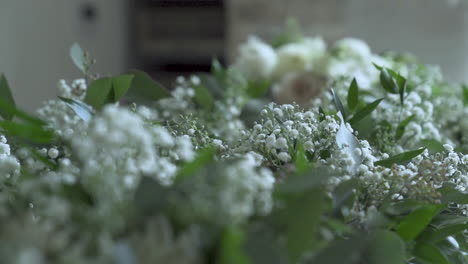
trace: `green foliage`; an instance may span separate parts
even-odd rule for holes
[[[392,93],[398,93],[399,89],[397,84],[393,77],[391,76],[387,69],[383,68],[382,68],[380,72],[380,82],[382,86],[387,92]]]
[[[7,104],[11,105],[13,108],[16,107],[14,99],[7,80],[5,76],[2,73],[0,76],[0,100],[2,100]],[[0,108],[0,116],[7,120],[11,120],[14,116],[10,111],[4,111]]]
[[[220,248],[218,252],[218,259],[217,264],[249,264],[251,263],[243,248],[245,237],[243,230],[238,228],[231,227],[225,229],[222,235],[221,241]]]
[[[397,225],[396,231],[401,238],[405,241],[410,241],[415,239],[430,223],[435,215],[437,215],[443,206],[439,205],[422,205],[421,207],[415,210],[407,216],[401,221],[400,221],[398,227]]]
[[[200,169],[207,165],[212,161],[213,161],[215,153],[215,149],[211,147],[208,147],[200,151],[193,161],[190,162],[181,167],[176,177],[175,182],[179,182],[193,174]]]
[[[278,48],[284,45],[289,43],[298,41],[303,38],[303,36],[301,28],[298,22],[295,18],[289,18],[287,19],[285,27],[284,33],[280,35],[274,40],[272,41],[272,45],[274,48]]]
[[[367,105],[359,111],[353,115],[349,122],[352,125],[354,125],[360,121],[374,111],[378,106],[383,99],[383,98],[379,99],[378,99]]]
[[[299,173],[303,173],[309,170],[312,166],[308,159],[307,158],[304,148],[302,144],[298,144],[296,147],[296,154],[294,158],[294,162],[296,170]]]
[[[127,92],[130,88],[134,75],[126,74],[115,77],[107,77],[96,80],[91,83],[88,88],[86,93],[85,102],[97,110],[100,110],[105,104],[110,103],[114,103],[120,100]]]
[[[336,93],[335,92],[333,88],[330,91],[332,95],[333,99],[333,101],[338,112],[341,112],[342,115],[344,120],[347,120],[347,117],[346,112],[342,103],[340,99]]]
[[[195,100],[198,105],[198,106],[207,111],[209,111],[213,108],[214,104],[214,99],[209,91],[205,86],[201,85],[197,85],[194,87],[195,91]]]
[[[134,77],[134,75],[130,74],[125,74],[113,78],[112,80],[112,84],[114,92],[114,96],[113,101],[116,102],[120,100],[127,92],[131,86],[132,81]]]
[[[161,99],[170,97],[171,95],[167,89],[161,84],[153,80],[147,73],[138,70],[134,70],[129,73],[134,76],[133,77],[130,88],[129,87],[128,92],[130,99],[137,100],[143,102],[153,102],[157,101]]]
[[[260,98],[264,96],[267,92],[270,86],[270,81],[268,80],[259,80],[253,81],[255,80],[252,80],[248,81],[247,89],[247,93],[250,98]]]
[[[410,116],[401,122],[400,123],[397,128],[395,137],[398,141],[403,136],[406,126],[414,119],[415,115],[412,115]]]
[[[18,109],[14,106],[0,99],[0,112],[12,117],[15,116],[19,122],[6,119],[0,121],[0,126],[5,134],[16,138],[22,142],[34,143],[39,144],[48,143],[52,141],[55,137],[54,132],[45,128],[45,122],[35,117],[30,115],[23,111]]]
[[[376,165],[385,167],[389,168],[394,164],[401,164],[409,162],[410,160],[424,152],[425,148],[415,150],[406,152],[398,154],[387,159],[378,161],[374,163]]]
[[[349,88],[348,94],[347,98],[348,108],[352,111],[356,108],[359,102],[359,88],[357,82],[355,78],[354,77]]]
[[[85,99],[84,99],[86,103],[94,108],[94,109],[99,110],[108,102],[109,94],[111,93],[112,89],[112,78],[108,77],[104,78],[102,78],[94,81],[89,85]]]

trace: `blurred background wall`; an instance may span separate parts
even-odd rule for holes
[[[306,35],[321,35],[328,41],[350,36],[365,39],[376,52],[387,50],[408,51],[413,53],[426,63],[439,64],[450,79],[456,81],[468,81],[468,19],[466,4],[450,5],[448,0],[282,0],[39,0],[0,0],[0,71],[6,74],[19,104],[29,110],[34,110],[44,99],[55,97],[56,83],[60,78],[71,79],[81,76],[68,58],[68,48],[76,41],[98,61],[93,71],[105,74],[116,74],[135,67],[146,71],[165,83],[170,83],[176,75],[208,70],[213,56],[227,64],[235,58],[237,45],[250,34],[255,34],[269,40],[280,33],[287,17],[297,17]]]

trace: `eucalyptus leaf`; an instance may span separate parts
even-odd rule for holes
[[[434,153],[443,152],[445,149],[442,143],[436,140],[433,140],[429,139],[427,140],[422,140],[421,142],[422,146],[426,147],[429,151],[430,153]]]
[[[74,43],[70,48],[70,57],[77,68],[86,74],[88,70],[89,64],[89,62],[85,55],[85,54],[81,47],[76,43]]]
[[[379,99],[378,99],[367,105],[355,114],[352,117],[349,121],[350,124],[353,125],[355,124],[367,116],[374,111],[383,99],[383,98]]]
[[[250,264],[251,262],[248,257],[243,247],[245,240],[245,234],[241,229],[233,227],[225,229],[222,235],[221,242],[218,252],[217,261],[216,263],[221,264]]]
[[[46,124],[44,121],[21,110],[1,99],[0,100],[0,111],[9,115],[14,116],[18,119],[23,121],[26,123],[39,126],[45,126]]]
[[[406,260],[405,244],[398,235],[393,232],[385,230],[378,230],[371,236],[371,240],[369,242],[369,262],[367,263],[374,264],[403,264],[407,263]]]
[[[210,162],[213,161],[215,153],[215,149],[211,147],[207,147],[199,152],[193,161],[190,162],[182,166],[178,173],[177,173],[175,181],[179,182],[193,174],[200,169],[205,166]]]
[[[417,257],[418,261],[419,259],[426,262],[422,262],[424,263],[451,264],[438,248],[428,243],[420,242],[421,243],[417,243],[413,251],[413,254]]]
[[[457,190],[455,184],[449,183],[445,183],[442,187],[437,190],[442,196],[441,200],[444,203],[450,204],[451,203],[464,204],[468,204],[468,193]]]
[[[451,225],[441,228],[436,228],[426,229],[424,233],[421,234],[418,238],[418,240],[426,242],[435,243],[439,242],[443,240],[447,239],[447,237],[452,236],[459,234],[463,234],[464,231],[468,229],[468,224],[457,224],[455,225]]]
[[[138,70],[134,70],[129,73],[134,76],[132,80],[131,85],[128,91],[129,97],[136,100],[141,100],[147,102],[152,102],[157,101],[161,99],[171,97],[171,95],[167,89],[161,84],[153,80],[147,73]]]
[[[214,104],[214,99],[207,88],[202,85],[198,85],[194,87],[195,91],[195,95],[194,98],[198,105],[203,109],[209,111],[213,108]]]
[[[11,91],[7,80],[3,73],[0,76],[0,99],[4,101],[5,103],[11,105],[15,109],[16,105]],[[4,110],[0,108],[0,114],[3,118],[7,120],[11,120],[14,116],[14,115],[15,114],[10,111],[4,111]]]
[[[322,212],[327,206],[325,200],[326,195],[323,188],[314,188],[307,191],[288,198],[285,202],[286,204],[286,210],[282,213],[287,217],[286,228],[286,247],[289,255],[290,263],[298,263],[305,253],[313,249],[319,245],[317,238],[319,230],[320,220],[320,216]]]
[[[103,106],[108,101],[110,92],[111,92],[112,88],[112,84],[113,80],[109,77],[105,77],[94,81],[88,87],[85,99],[85,102],[92,107],[97,110],[100,110]]]
[[[268,90],[268,89],[270,86],[270,81],[268,80],[249,80],[248,83],[247,89],[247,93],[250,98],[259,98],[264,96]]]
[[[336,93],[335,92],[333,88],[331,88],[331,92],[335,106],[338,112],[341,112],[342,116],[343,116],[344,120],[347,120],[346,116],[347,118],[346,112],[340,99]]]
[[[386,68],[382,68],[380,72],[380,82],[383,88],[388,92],[393,94],[398,93],[398,86],[394,79],[391,75]]]
[[[410,116],[401,122],[400,123],[397,128],[396,133],[395,139],[396,138],[398,141],[403,136],[406,126],[414,119],[415,115],[412,115]]]
[[[0,121],[0,128],[2,128],[5,134],[15,137],[27,142],[41,144],[48,143],[54,140],[55,136],[53,132],[42,127],[36,124],[24,123],[16,123],[8,120]]]
[[[434,217],[439,213],[443,206],[439,205],[426,205],[417,209],[412,212],[401,221],[399,223],[396,229],[396,231],[401,238],[405,241],[410,241],[415,239],[431,222]]]
[[[359,100],[359,88],[357,82],[355,78],[354,77],[350,85],[347,98],[348,108],[352,111],[357,107]]]
[[[302,144],[297,144],[296,148],[296,152],[294,160],[294,164],[297,172],[301,173],[305,172],[311,168],[312,167],[306,156],[304,148]]]
[[[87,122],[90,121],[94,114],[94,111],[92,107],[81,101],[75,99],[69,98],[67,98],[59,96],[58,98],[62,101],[67,104],[67,106],[73,110],[81,119]]]
[[[112,81],[112,86],[114,93],[114,99],[113,97],[114,102],[116,102],[120,100],[127,92],[131,86],[132,81],[134,77],[134,75],[130,74],[125,74],[113,78]]]
[[[415,157],[423,153],[426,148],[422,148],[420,149],[414,150],[398,154],[387,159],[378,161],[374,163],[374,165],[379,166],[381,166],[389,168],[394,164],[402,164],[408,162]]]

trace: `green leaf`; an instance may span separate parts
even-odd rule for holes
[[[347,119],[346,112],[340,99],[336,93],[335,92],[333,88],[331,88],[331,92],[335,106],[338,112],[341,112],[344,120],[346,120]]]
[[[425,205],[415,210],[407,216],[401,221],[399,223],[396,229],[396,231],[403,240],[407,242],[415,239],[431,222],[434,217],[439,213],[443,206],[439,205]]]
[[[175,181],[179,182],[185,178],[186,178],[193,174],[200,169],[207,165],[209,162],[213,161],[215,154],[215,149],[211,147],[207,147],[199,152],[197,156],[196,156],[194,160],[182,166],[178,173],[177,174]]]
[[[215,263],[222,264],[247,264],[251,263],[244,249],[243,249],[245,238],[244,232],[237,228],[232,227],[225,229],[222,235],[220,247],[218,253],[218,261]]]
[[[426,242],[435,243],[439,242],[446,239],[446,238],[450,236],[454,236],[458,234],[463,234],[464,231],[468,229],[468,224],[458,224],[456,225],[452,225],[442,228],[438,228],[426,229],[424,233],[421,234],[418,238],[418,240]]]
[[[366,239],[361,237],[352,237],[348,239],[335,240],[331,243],[324,249],[317,254],[313,259],[312,264],[356,264],[367,263],[362,261],[363,251],[366,249],[367,243]]]
[[[62,185],[62,190],[63,196],[70,200],[74,204],[82,204],[86,205],[91,206],[95,204],[94,198],[92,196],[85,188],[81,183],[76,183],[72,185]]]
[[[325,120],[326,115],[322,107],[320,105],[319,108],[319,120],[320,122]]]
[[[442,196],[442,202],[447,204],[451,203],[464,204],[468,204],[468,193],[464,192],[461,192],[456,189],[456,184],[446,182],[442,187],[437,190]]]
[[[398,154],[387,159],[378,161],[374,163],[374,165],[379,166],[381,166],[389,168],[394,164],[402,164],[408,162],[415,157],[423,153],[426,148],[422,148],[420,149],[414,150]]]
[[[250,80],[249,82],[248,80],[247,93],[250,98],[259,98],[264,96],[268,90],[268,89],[270,85],[270,81],[268,80]]]
[[[134,75],[130,74],[125,74],[113,78],[112,81],[112,85],[114,93],[114,99],[113,97],[114,102],[116,102],[120,100],[127,92],[131,86],[132,81],[134,77]]]
[[[286,227],[286,247],[289,255],[290,263],[298,263],[304,253],[314,249],[315,247],[319,245],[318,236],[319,228],[321,220],[320,219],[322,212],[327,206],[325,199],[325,193],[323,188],[316,188],[310,189],[306,192],[302,193],[287,198],[285,211],[281,212],[287,218]]]
[[[298,193],[303,192],[318,185],[322,184],[325,180],[329,179],[333,175],[328,168],[322,167],[318,167],[301,174],[289,177],[283,182],[276,185],[276,190],[281,193]]]
[[[11,105],[15,109],[16,105],[9,86],[8,82],[6,78],[3,74],[1,74],[0,79],[0,99],[4,101],[5,103]],[[13,113],[9,111],[5,111],[2,109],[0,109],[0,114],[3,118],[7,120],[11,120],[14,116],[14,113]]]
[[[392,94],[398,93],[398,86],[394,79],[391,75],[386,68],[382,68],[380,72],[380,82],[383,88],[390,93],[394,93]]]
[[[213,108],[214,104],[214,100],[208,89],[204,86],[202,85],[198,85],[194,87],[195,91],[195,95],[194,98],[198,105],[203,109],[209,111]]]
[[[218,82],[223,83],[226,77],[226,71],[225,69],[217,59],[213,59],[212,63],[211,70],[212,75],[216,78]]]
[[[85,99],[85,102],[92,107],[97,110],[100,110],[104,104],[108,101],[109,95],[112,89],[112,82],[113,82],[112,78],[108,77],[104,78],[102,78],[94,81],[89,85]]]
[[[151,102],[157,101],[161,99],[171,97],[171,95],[165,87],[161,84],[153,80],[149,75],[144,72],[136,70],[130,72],[134,77],[131,83],[131,87],[130,87],[128,92],[131,98]]]
[[[304,148],[302,144],[297,144],[296,148],[297,150],[295,156],[295,160],[294,162],[296,170],[299,173],[303,173],[308,170],[312,167],[309,161],[306,156]]]
[[[421,243],[417,243],[413,251],[413,254],[418,258],[424,261],[428,264],[432,263],[443,264],[450,264],[446,257],[442,254],[438,248],[428,243],[420,242]]]
[[[356,197],[356,195],[355,190],[358,185],[358,183],[357,179],[353,178],[354,179],[347,180],[340,183],[333,191],[332,195],[333,207],[335,212],[333,213],[341,215],[342,211],[341,210],[345,208],[351,209],[352,206]]]
[[[406,258],[405,245],[398,235],[393,232],[385,230],[380,230],[372,234],[372,238],[369,242],[369,264],[402,264],[407,263]]]
[[[430,153],[434,153],[443,152],[445,149],[442,143],[436,140],[432,140],[428,139],[430,140],[422,140],[421,142],[422,146],[426,147],[429,151]]]
[[[74,43],[70,48],[70,57],[77,68],[81,70],[82,72],[86,74],[88,70],[89,64],[89,62],[85,55],[84,51],[82,49],[79,45],[80,44]]]
[[[0,112],[3,112],[9,115],[14,116],[19,119],[22,120],[27,123],[32,124],[39,126],[43,126],[47,124],[46,123],[40,119],[29,114],[4,101],[4,100],[0,99]]]
[[[87,121],[91,120],[94,114],[94,111],[91,106],[90,106],[83,102],[82,101],[70,98],[66,98],[59,96],[57,97],[62,101],[67,104],[67,106],[71,108],[82,120]]]
[[[400,123],[397,128],[396,133],[396,139],[399,140],[403,136],[406,126],[411,122],[413,118],[414,120],[415,115],[411,115]]]
[[[352,111],[357,107],[359,100],[358,101],[359,95],[359,88],[357,82],[355,78],[354,77],[349,88],[348,94],[347,98],[348,108]]]
[[[350,125],[354,125],[361,120],[367,116],[374,111],[383,99],[383,98],[379,99],[378,99],[371,103],[367,105],[355,114],[353,116],[349,121]]]
[[[404,97],[407,87],[407,82],[405,78],[401,77],[402,78],[403,78],[402,80],[398,79],[397,80],[399,88],[400,102],[402,106],[404,103]],[[401,76],[400,74],[399,76]]]
[[[51,142],[54,138],[54,134],[52,131],[44,129],[44,128],[36,124],[26,123],[17,123],[7,120],[3,120],[5,121],[0,121],[0,128],[2,128],[7,135],[17,137],[20,139],[29,142],[42,144]]]

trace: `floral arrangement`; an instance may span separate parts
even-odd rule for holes
[[[237,61],[226,69],[214,60],[211,73],[176,79],[173,89],[168,90],[139,70],[111,77],[99,77],[91,72],[93,60],[75,44],[71,49],[71,59],[83,73],[82,79],[58,82],[59,98],[46,102],[33,116],[16,108],[5,76],[0,78],[0,171],[0,252],[2,263],[109,263],[129,264],[164,263],[390,263],[468,263],[468,256],[468,87],[445,82],[438,67],[418,64],[410,55],[390,53],[377,55],[361,40],[346,38],[328,46],[320,37],[307,37],[289,32],[270,44],[253,36],[240,46]]]

